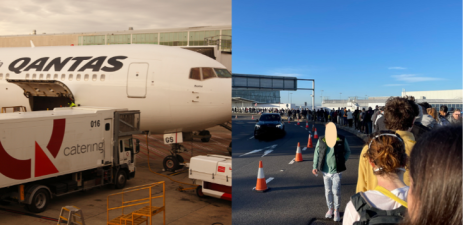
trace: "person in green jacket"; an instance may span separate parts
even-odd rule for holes
[[[319,171],[323,172],[323,176],[325,189],[325,195],[328,207],[328,211],[325,216],[326,218],[330,218],[334,215],[334,221],[340,221],[339,211],[341,200],[340,201],[341,181],[341,172],[346,170],[345,163],[349,157],[351,152],[346,138],[342,135],[337,134],[336,127],[333,123],[325,123],[325,136],[320,136],[315,148],[315,152],[313,162],[313,174],[317,176]],[[333,139],[333,143],[329,141]]]

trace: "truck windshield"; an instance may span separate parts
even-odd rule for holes
[[[280,120],[280,116],[278,115],[262,115],[259,120],[260,121],[278,121]]]

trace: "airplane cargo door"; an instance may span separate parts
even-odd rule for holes
[[[127,96],[133,98],[145,98],[146,96],[147,82],[147,76],[149,64],[147,63],[131,63],[129,69],[127,83]]]

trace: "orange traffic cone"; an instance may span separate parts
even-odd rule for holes
[[[314,139],[318,139],[319,138],[318,135],[317,130],[315,127]]]
[[[297,124],[298,125],[300,125],[299,118]]]
[[[309,134],[308,145],[307,143],[307,148],[312,148],[315,146],[313,146],[311,134]]]
[[[288,117],[288,123],[290,123],[290,117]]]
[[[264,192],[268,190],[269,188],[267,186],[265,176],[264,174],[262,161],[259,161],[259,168],[258,170],[257,181],[255,189],[258,192]]]
[[[252,119],[254,119],[254,118],[252,114]]]
[[[309,128],[308,121],[306,121],[306,128]]]
[[[235,117],[236,120],[238,118],[236,114]]]
[[[303,161],[300,145],[299,141],[298,143],[297,149],[296,153],[295,162],[301,162]]]

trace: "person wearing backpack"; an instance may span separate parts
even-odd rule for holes
[[[377,179],[377,185],[374,189],[363,192],[359,192],[352,196],[346,207],[343,218],[343,225],[347,225],[388,224],[399,224],[403,219],[407,211],[407,198],[409,187],[404,184],[404,175],[408,157],[406,153],[404,140],[397,134],[393,131],[383,130],[370,139],[368,146],[368,150],[361,157],[367,158]]]

